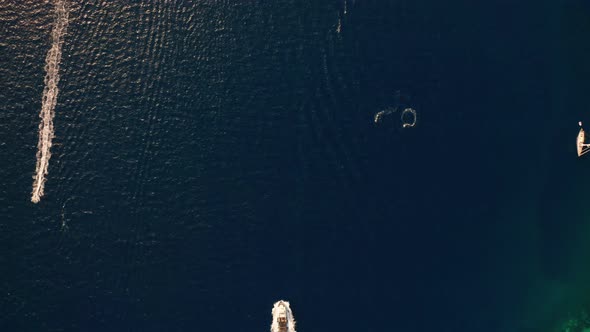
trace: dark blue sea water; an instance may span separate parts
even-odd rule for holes
[[[51,30],[55,23],[55,5],[47,0],[0,1],[0,331],[269,331],[273,302],[289,299],[300,331],[566,331],[582,331],[589,304],[590,210],[585,189],[590,183],[590,160],[574,156],[578,120],[589,122],[590,53],[590,5],[584,1],[433,1],[429,0],[199,1],[68,1],[69,21],[63,44],[58,97],[54,118],[55,132],[44,196],[37,205],[30,202],[35,165],[46,56],[52,44]],[[401,108],[416,109],[417,126],[402,129]],[[374,123],[376,112],[397,107],[397,111]]]

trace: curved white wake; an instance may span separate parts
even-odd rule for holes
[[[64,0],[55,0],[56,16],[56,20],[52,32],[52,45],[47,55],[45,68],[46,74],[44,81],[45,85],[42,98],[42,104],[40,113],[39,136],[36,167],[36,174],[34,180],[31,201],[36,204],[44,194],[44,189],[45,177],[48,172],[48,163],[51,156],[50,151],[54,134],[53,124],[54,110],[57,100],[59,76],[59,65],[61,58],[61,47],[63,43],[63,36],[65,33],[68,22],[68,14]]]
[[[272,311],[273,318],[271,326],[271,332],[295,332],[295,322],[293,314],[290,308],[289,302],[280,300],[274,304]]]

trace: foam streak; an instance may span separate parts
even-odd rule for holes
[[[36,167],[36,174],[34,180],[31,201],[35,203],[39,202],[44,193],[44,189],[45,177],[48,173],[48,164],[51,156],[50,151],[54,134],[53,122],[54,112],[57,100],[59,76],[59,65],[61,58],[61,48],[68,21],[68,14],[64,0],[55,0],[56,20],[52,32],[52,45],[47,55],[45,68],[46,74],[44,81],[45,85],[43,92],[41,109],[40,113],[39,136]]]

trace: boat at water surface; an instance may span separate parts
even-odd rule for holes
[[[271,326],[271,332],[295,332],[295,322],[290,306],[289,302],[281,300],[274,304],[272,311],[273,319]]]

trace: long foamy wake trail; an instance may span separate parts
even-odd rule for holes
[[[273,332],[295,332],[295,320],[288,301],[279,300],[275,303],[272,310],[272,314],[273,318],[270,331]]]
[[[48,164],[51,156],[50,149],[52,145],[52,140],[54,136],[53,120],[55,107],[57,102],[59,75],[59,65],[61,58],[61,49],[68,22],[68,13],[66,7],[66,1],[62,0],[55,0],[56,17],[55,24],[52,31],[52,45],[47,55],[45,68],[46,74],[44,81],[45,85],[43,92],[40,116],[38,150],[36,155],[37,159],[31,201],[35,203],[39,202],[44,193],[44,189],[45,177],[48,173]]]

